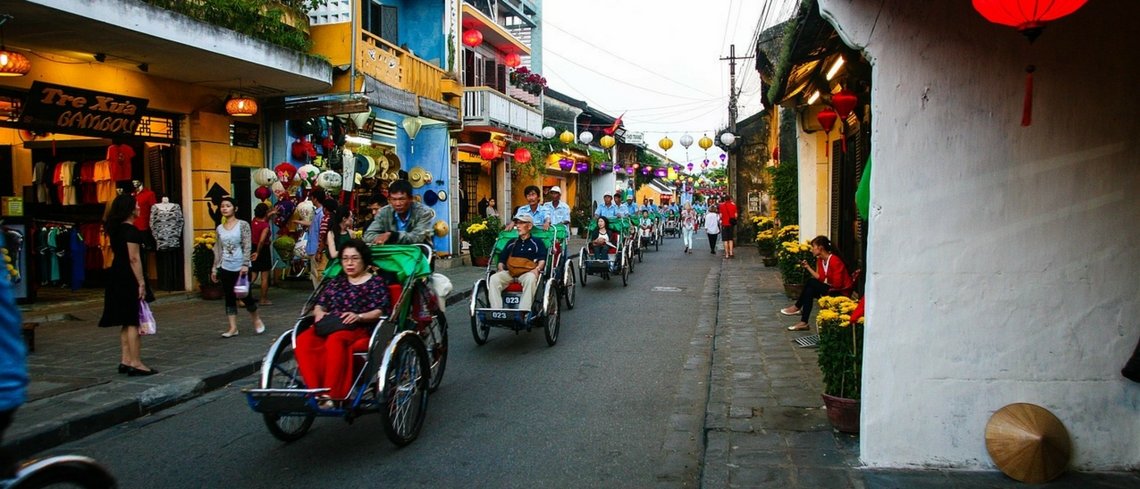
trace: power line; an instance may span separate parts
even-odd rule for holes
[[[688,85],[676,80],[662,76],[658,70],[651,69],[613,53],[610,49],[598,46],[547,20],[543,20],[543,25],[553,27],[569,36],[582,42],[608,55],[654,75],[662,79],[683,87],[700,92],[709,96],[714,96],[704,90]],[[549,47],[544,49],[549,52]]]
[[[552,54],[564,60],[569,63],[608,79],[618,82],[625,85],[645,91],[671,97],[692,100],[702,100],[702,99],[663,92],[655,90],[614,77],[596,70],[587,66],[574,61],[567,57],[548,48],[544,48],[544,53]]]

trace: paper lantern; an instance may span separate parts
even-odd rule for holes
[[[817,119],[824,131],[830,133],[833,128],[838,117],[838,113],[830,107],[824,107],[817,115]]]
[[[531,153],[528,149],[524,148],[517,148],[514,153],[514,157],[515,161],[522,163],[526,163],[530,161],[532,157]]]
[[[692,171],[694,168],[694,164],[690,162],[686,166],[687,170]]]
[[[600,139],[599,144],[605,149],[609,149],[613,147],[616,143],[615,137],[609,135],[605,135]]]
[[[559,164],[560,168],[564,171],[570,171],[573,167],[574,163],[571,159],[563,158],[559,160]]]
[[[255,184],[261,187],[267,187],[278,181],[278,176],[273,170],[266,168],[260,168],[253,173],[252,178]]]
[[[673,141],[666,136],[659,141],[659,147],[663,150],[668,151],[673,145]]]
[[[727,154],[723,153],[719,156],[720,161],[723,162],[727,159]]]
[[[713,140],[707,136],[703,136],[698,142],[698,144],[702,149],[707,150],[713,146]]]
[[[593,140],[593,134],[588,131],[583,131],[579,136],[579,141],[583,144],[590,144]]]
[[[566,144],[572,144],[574,141],[574,135],[571,131],[567,130],[561,133],[559,137],[560,141]]]
[[[23,76],[30,72],[31,64],[28,58],[24,55],[18,52],[8,50],[0,44],[0,76],[10,77]]]
[[[480,147],[480,155],[482,159],[487,160],[492,160],[496,158],[498,153],[497,146],[492,142],[484,142]]]
[[[317,178],[317,184],[318,186],[327,190],[340,190],[342,182],[342,176],[337,172],[329,170],[320,173]]]
[[[254,192],[255,197],[260,200],[268,200],[272,193],[269,188],[264,186],[262,187],[258,187]]]
[[[550,139],[554,137],[557,133],[556,129],[549,126],[545,126],[542,130],[541,134],[544,139]]]
[[[508,53],[504,58],[504,64],[510,68],[514,68],[518,67],[521,63],[521,56],[516,53]]]
[[[588,163],[582,162],[580,162],[575,165],[575,170],[579,173],[584,173],[588,171],[589,171],[589,167]]]
[[[225,107],[228,114],[237,117],[246,117],[255,115],[258,111],[258,106],[256,101],[252,98],[240,96],[236,96],[229,99],[226,103]]]
[[[846,118],[853,110],[857,103],[857,98],[855,94],[846,88],[832,96],[832,106],[834,107],[840,118]]]
[[[478,29],[468,29],[463,32],[462,37],[462,41],[464,45],[469,47],[474,48],[482,44],[483,40],[483,35]]]
[[[306,164],[299,168],[297,171],[295,179],[302,184],[304,188],[311,188],[316,182],[317,178],[320,173],[320,169],[312,164]]]
[[[726,146],[730,146],[736,141],[736,136],[729,132],[725,132],[720,135],[720,141],[722,145]]]
[[[694,140],[692,136],[686,134],[679,138],[679,142],[683,148],[687,149],[693,144]]]

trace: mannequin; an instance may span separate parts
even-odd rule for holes
[[[168,197],[163,197],[159,203],[155,204],[150,208],[149,227],[156,243],[156,248],[158,279],[158,289],[163,290],[182,290],[182,264],[183,259],[181,251],[184,218],[180,205],[171,203]]]

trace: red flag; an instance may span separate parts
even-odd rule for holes
[[[622,119],[624,116],[624,111],[623,114],[617,118],[611,126],[611,127],[603,129],[603,132],[607,135],[613,135],[616,130],[622,125]]]

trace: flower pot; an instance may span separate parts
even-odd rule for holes
[[[762,262],[765,267],[775,267],[778,263],[778,258],[774,257],[766,256],[762,258]]]
[[[792,284],[784,283],[784,287],[786,296],[790,299],[798,299],[803,291],[804,285],[802,284]]]
[[[836,430],[845,433],[859,433],[860,413],[860,401],[856,399],[850,399],[832,396],[827,394],[820,394],[823,400],[827,411],[827,416],[829,421]]]
[[[224,294],[222,287],[217,284],[205,285],[201,284],[199,285],[200,293],[200,297],[204,300],[219,300],[223,298]]]
[[[485,267],[488,265],[490,257],[486,256],[472,256],[472,262],[473,266],[480,267]]]

